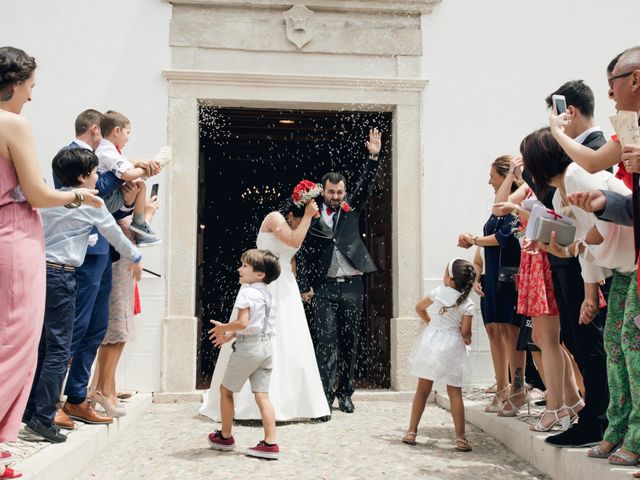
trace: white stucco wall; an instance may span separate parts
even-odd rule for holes
[[[612,0],[598,8],[577,0],[542,0],[525,4],[508,0],[443,0],[423,19],[424,35],[423,73],[430,82],[424,93],[423,255],[424,290],[440,281],[445,264],[452,255],[472,256],[455,246],[458,233],[467,230],[478,233],[487,216],[492,196],[487,181],[489,165],[498,154],[516,152],[522,136],[546,123],[544,97],[566,80],[582,78],[596,91],[596,118],[607,133],[612,132],[606,117],[614,111],[607,97],[604,70],[609,60],[622,49],[638,43],[637,20],[640,16],[640,3],[636,0]],[[169,30],[172,6],[161,0],[134,0],[47,2],[40,0],[25,0],[2,4],[1,44],[21,47],[36,58],[39,66],[33,100],[23,111],[33,126],[41,166],[48,178],[50,160],[59,147],[72,139],[74,117],[85,108],[122,110],[133,122],[133,134],[125,153],[131,158],[150,156],[166,143],[167,87],[160,70],[170,67]],[[127,346],[119,375],[121,387],[148,391],[160,388],[160,318],[165,314],[163,280],[145,279],[141,284],[144,314],[138,319],[138,338]],[[163,247],[145,252],[146,266],[163,273]],[[486,358],[486,344],[480,322],[476,322],[478,345]],[[486,360],[475,382],[491,379]],[[163,204],[153,226],[164,232]]]
[[[172,6],[160,0],[98,0],[51,2],[39,0],[23,0],[19,2],[4,2],[0,8],[1,44],[18,47],[35,57],[38,64],[32,102],[24,107],[23,113],[30,120],[36,141],[39,161],[44,174],[50,180],[50,163],[57,150],[74,137],[74,119],[85,108],[95,108],[102,111],[112,109],[124,113],[132,122],[132,135],[124,153],[131,159],[152,157],[167,141],[167,87],[161,71],[171,65],[168,40]],[[144,391],[158,390],[160,383],[160,349],[161,337],[160,320],[164,314],[163,282],[152,278],[144,278],[141,283],[143,314],[137,317],[137,338],[128,344],[118,373],[119,387]],[[163,274],[163,246],[144,250],[144,265],[152,270]],[[154,220],[154,229],[164,231],[162,195],[164,174],[147,182],[148,188],[157,180],[160,184],[161,209]]]
[[[423,17],[423,74],[430,81],[424,93],[423,254],[424,290],[441,281],[446,262],[454,255],[472,259],[473,250],[465,251],[456,247],[457,235],[465,231],[479,233],[488,216],[493,194],[487,182],[491,162],[502,153],[517,153],[521,139],[535,129],[547,125],[545,97],[567,80],[582,79],[594,90],[596,101],[596,119],[607,135],[613,132],[607,117],[614,113],[613,104],[608,100],[605,70],[610,60],[623,49],[640,44],[637,21],[640,16],[640,3],[635,0],[613,0],[601,5],[578,0],[522,2],[507,0],[443,0],[431,14]],[[484,350],[483,358],[488,360],[487,344],[482,323],[477,321],[475,349]],[[490,364],[485,361],[472,380],[480,383],[493,381]]]

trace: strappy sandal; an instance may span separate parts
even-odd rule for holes
[[[585,403],[583,399],[579,397],[579,399],[575,404],[570,406],[566,406],[566,407],[570,412],[570,423],[573,424],[578,421],[579,417],[579,413],[575,409],[581,406],[583,408],[585,407]]]
[[[487,413],[496,413],[501,410],[503,405],[505,401],[500,400],[498,397],[500,394],[510,389],[512,386],[508,385],[495,393],[493,397],[492,402],[483,410]]]
[[[619,450],[609,455],[608,459],[608,463],[612,465],[621,466],[637,466],[640,462],[640,456],[633,457],[633,454]],[[616,458],[623,460],[621,461],[612,460]]]
[[[588,449],[587,454],[588,457],[602,459],[606,459],[617,451],[621,446],[622,442],[613,445],[611,449],[605,452],[601,446],[601,443],[593,447]]]
[[[557,409],[550,410],[548,409],[543,412],[540,416],[536,424],[530,427],[530,431],[541,432],[549,432],[552,428],[558,424],[560,424],[561,428],[563,431],[568,429],[570,425],[570,419],[569,415],[564,416],[560,417],[559,412],[566,408],[564,406]],[[544,426],[542,422],[546,414],[550,414],[555,416],[555,420],[548,426]]]
[[[491,394],[496,393],[497,391],[497,384],[495,383],[492,385],[484,389],[484,393]]]
[[[408,431],[409,432],[406,432],[402,439],[402,442],[409,445],[415,445],[417,444],[416,440],[417,436],[417,433]]]
[[[509,396],[502,405],[501,409],[497,413],[498,416],[505,417],[517,417],[520,409],[526,405],[529,416],[530,414],[530,409],[531,397],[529,391],[524,389]],[[516,405],[512,400],[512,399],[520,395],[524,395],[521,405]]]
[[[467,438],[465,437],[459,437],[455,439],[456,444],[455,449],[456,450],[462,452],[467,452],[472,451],[472,448]]]

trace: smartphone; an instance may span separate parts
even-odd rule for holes
[[[567,111],[567,107],[566,100],[565,96],[561,95],[552,95],[552,103],[554,114],[557,116]]]
[[[158,195],[159,184],[157,183],[156,183],[152,185],[150,197],[151,198]]]

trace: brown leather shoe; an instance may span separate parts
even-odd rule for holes
[[[75,424],[71,418],[60,408],[58,408],[55,415],[54,420],[54,424],[62,429],[71,430],[75,430]]]
[[[113,422],[113,418],[108,416],[104,416],[97,413],[89,401],[86,400],[82,403],[77,405],[66,402],[63,407],[63,411],[70,417],[75,420],[90,424],[109,424]]]

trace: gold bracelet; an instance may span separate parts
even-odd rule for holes
[[[64,205],[67,208],[71,209],[80,207],[83,204],[84,200],[84,196],[81,192],[77,190],[73,190],[73,192],[75,196],[75,200],[69,203]]]

